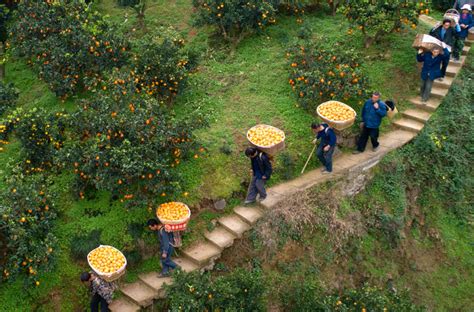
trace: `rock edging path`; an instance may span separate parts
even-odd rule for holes
[[[382,157],[391,151],[400,147],[412,140],[421,130],[447,94],[451,85],[465,62],[468,53],[474,41],[474,34],[470,32],[460,63],[450,62],[447,71],[447,76],[442,82],[436,81],[433,86],[430,99],[425,106],[421,102],[421,98],[417,97],[410,100],[415,108],[407,109],[401,113],[402,117],[392,123],[396,129],[380,137],[380,148],[375,152],[368,151],[362,154],[352,155],[345,154],[334,160],[334,172],[330,175],[323,175],[319,169],[311,171],[293,180],[275,186],[268,189],[268,195],[259,207],[236,207],[232,214],[220,218],[216,227],[210,232],[205,233],[205,239],[181,252],[183,256],[174,260],[187,272],[212,269],[214,263],[221,255],[224,249],[232,246],[235,239],[239,238],[257,222],[264,214],[264,210],[272,208],[288,196],[308,189],[316,185],[352,172],[365,171],[376,165]],[[158,278],[158,271],[139,275],[139,280],[133,283],[121,284],[120,290],[124,296],[113,301],[109,308],[113,312],[136,312],[152,305],[154,300],[165,297],[163,285],[172,283],[172,278]],[[430,17],[422,16],[420,20],[433,25],[436,21]]]

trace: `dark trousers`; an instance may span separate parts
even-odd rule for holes
[[[368,128],[364,126],[361,133],[360,137],[358,141],[357,148],[358,151],[362,152],[364,151],[368,141],[369,136],[370,137],[372,144],[373,148],[377,148],[379,145],[378,139],[379,133],[379,129],[377,128]]]
[[[162,274],[168,274],[170,269],[174,269],[177,267],[176,263],[171,260],[171,257],[173,253],[174,249],[174,247],[170,245],[167,251],[166,250],[167,255],[166,258],[162,258],[163,251],[162,251],[160,256],[162,267]]]
[[[335,146],[331,146],[329,150],[325,153],[324,148],[325,147],[323,144],[319,144],[318,148],[316,153],[318,158],[325,167],[328,172],[332,172],[332,160],[333,154],[335,150]]]
[[[450,52],[446,49],[444,49],[444,56],[442,62],[441,73],[441,77],[445,78],[447,68],[449,64],[450,56]]]
[[[423,80],[422,78],[420,91],[421,95],[422,101],[427,102],[430,96],[433,83],[433,82],[434,81],[429,78],[425,79],[427,80]]]
[[[453,56],[455,59],[459,59],[462,53],[463,47],[464,49],[464,44],[465,38],[456,38],[455,41],[453,49]]]
[[[262,200],[266,198],[267,194],[266,195],[265,184],[265,180],[259,179],[258,180],[256,176],[253,176],[249,186],[246,201],[248,201],[252,202],[256,200],[257,195],[260,195],[260,199]]]
[[[108,310],[108,304],[105,299],[100,296],[100,295],[96,293],[92,298],[90,304],[91,312],[98,312],[99,310],[99,303],[100,305],[100,311],[103,312],[107,312]]]

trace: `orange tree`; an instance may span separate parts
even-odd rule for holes
[[[14,107],[19,95],[17,91],[12,83],[6,83],[2,81],[0,81],[0,116],[4,114],[4,112]]]
[[[110,84],[106,91],[101,91],[93,98],[83,101],[79,111],[71,115],[71,130],[72,140],[64,145],[64,160],[72,166],[77,178],[78,195],[82,198],[87,195],[85,190],[108,190],[121,200],[136,204],[152,204],[157,197],[169,198],[171,194],[178,192],[180,179],[178,173],[175,169],[183,159],[187,157],[195,146],[193,130],[205,124],[204,117],[191,114],[184,116],[176,116],[149,95],[123,92],[124,84],[133,87],[134,83],[130,81],[122,84]]]
[[[345,101],[366,96],[368,85],[368,79],[361,68],[361,60],[356,51],[337,43],[330,45],[322,46],[312,42],[308,41],[295,45],[289,49],[286,55],[288,60],[289,74],[289,83],[292,89],[298,97],[299,104],[306,109],[312,110],[320,103],[332,99]]]
[[[244,37],[248,34],[260,30],[269,25],[275,23],[276,8],[279,1],[253,0],[193,0],[193,4],[197,11],[195,15],[195,24],[198,26],[208,25],[216,28],[218,34],[222,36],[226,41],[231,42],[235,45]]]
[[[25,1],[19,5],[15,22],[11,29],[11,45],[14,55],[26,58],[38,74],[58,96],[67,97],[83,89],[85,77],[92,77],[101,80],[104,71],[114,67],[120,67],[126,62],[128,53],[127,41],[114,33],[114,29],[97,12],[93,12],[85,3],[77,2],[54,3],[50,1]]]
[[[361,30],[364,36],[364,43],[365,47],[369,47],[372,43],[380,40],[389,33],[399,30],[404,24],[415,28],[418,22],[418,14],[427,12],[427,1],[423,0],[414,1],[410,0],[396,0],[392,1],[380,0],[361,0],[359,1],[347,1],[342,4],[339,9],[347,18],[353,27]],[[352,28],[348,31],[352,34]]]
[[[0,235],[6,243],[6,250],[1,251],[6,253],[6,257],[2,257],[0,261],[0,268],[4,281],[19,275],[23,275],[28,277],[25,281],[39,285],[39,274],[51,268],[55,248],[57,240],[51,231],[56,216],[51,198],[47,193],[46,188],[40,175],[26,179],[11,178],[8,184],[8,188],[3,188],[0,200]]]

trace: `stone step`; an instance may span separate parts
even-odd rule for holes
[[[200,267],[208,265],[211,261],[220,257],[221,252],[220,248],[217,247],[213,244],[207,241],[201,241],[181,252]]]
[[[129,301],[128,299],[124,298],[120,298],[113,300],[113,301],[109,306],[109,310],[112,312],[138,312],[142,309],[138,305]]]
[[[472,47],[465,45],[463,48],[462,55],[466,55],[469,54],[470,48]]]
[[[442,99],[443,98],[447,95],[449,90],[447,89],[437,88],[433,87],[431,91],[431,97],[438,98]]]
[[[423,110],[417,109],[408,109],[404,111],[403,110],[402,115],[405,117],[409,119],[411,119],[424,123],[426,123],[429,119],[431,115],[429,112]]]
[[[449,66],[458,67],[462,67],[462,66],[464,63],[466,59],[466,56],[462,55],[460,56],[460,60],[461,61],[457,62],[454,61],[452,56],[451,55],[451,59],[449,63]]]
[[[120,289],[123,294],[134,303],[142,307],[146,307],[150,306],[153,302],[153,300],[158,298],[156,292],[151,288],[141,281],[140,280],[133,283],[125,284]]]
[[[441,103],[441,100],[436,98],[432,98],[427,101],[426,104],[426,105],[422,103],[421,98],[422,97],[418,97],[410,99],[410,102],[416,106],[418,108],[429,112],[433,112],[436,111],[436,110]]]
[[[465,45],[469,46],[473,46],[472,45],[474,41],[474,32],[470,31],[468,37],[465,41]]]
[[[443,78],[443,81],[434,80],[433,86],[434,88],[449,89],[454,81],[454,77],[445,76],[447,77]]]
[[[416,121],[412,119],[403,118],[391,123],[394,125],[399,128],[410,131],[414,132],[418,132],[421,131],[424,126],[424,124],[420,122]]]
[[[241,237],[244,232],[250,229],[250,225],[242,220],[240,217],[235,214],[231,214],[233,215],[226,216],[219,219],[218,220],[219,224],[220,224],[229,231],[238,237]]]
[[[447,68],[446,75],[446,76],[450,77],[454,77],[460,72],[461,68],[462,67],[458,67],[449,65]]]
[[[157,298],[164,298],[165,296],[165,292],[163,286],[164,284],[168,284],[168,285],[172,283],[172,278],[170,277],[165,277],[163,278],[159,277],[159,273],[157,272],[149,272],[151,273],[147,273],[139,275],[139,279],[148,286],[154,290]]]
[[[234,209],[234,213],[238,216],[244,221],[251,225],[255,224],[263,215],[263,213],[259,208],[253,207],[237,207],[235,208]]]
[[[205,236],[207,240],[222,250],[223,249],[229,247],[233,244],[233,242],[237,237],[222,226],[217,226],[213,231],[205,233]]]
[[[177,258],[173,259],[174,262],[180,266],[183,271],[188,272],[188,273],[196,270],[199,269],[199,266],[189,259],[188,259],[184,257],[180,258]]]

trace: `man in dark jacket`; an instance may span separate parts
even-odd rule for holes
[[[313,141],[313,144],[316,144],[319,139],[320,141],[316,153],[318,158],[324,166],[323,171],[322,169],[323,174],[328,174],[332,172],[332,159],[336,146],[337,138],[333,129],[327,124],[323,124],[313,123],[311,127],[316,137]]]
[[[371,139],[374,153],[378,149],[379,145],[378,139],[379,133],[379,127],[381,123],[382,119],[387,113],[387,108],[386,104],[381,101],[379,92],[374,92],[371,99],[367,100],[364,105],[362,111],[362,121],[360,127],[362,130],[357,145],[357,150],[352,153],[357,154],[364,152],[369,136]]]
[[[113,298],[113,294],[117,287],[113,282],[108,282],[104,280],[92,272],[83,272],[80,276],[81,282],[86,283],[90,290],[92,296],[90,304],[91,312],[98,312],[100,307],[100,312],[107,312],[109,304],[111,304]]]
[[[265,188],[265,183],[269,180],[272,173],[272,166],[268,156],[266,153],[260,151],[253,147],[248,147],[245,152],[245,155],[250,158],[251,161],[252,179],[249,186],[247,195],[246,199],[244,203],[249,204],[255,202],[258,194],[260,201],[264,200],[267,196]]]
[[[441,73],[440,69],[443,57],[440,54],[440,49],[435,49],[431,52],[424,52],[422,48],[418,51],[417,58],[417,62],[423,62],[423,68],[422,66],[421,76],[422,82],[420,91],[421,95],[422,102],[425,103],[428,101],[431,91],[434,80],[441,77]]]
[[[455,44],[453,50],[453,56],[454,60],[459,60],[461,54],[464,47],[464,43],[467,37],[468,37],[469,29],[474,26],[474,20],[472,14],[472,7],[468,4],[462,5],[459,21],[458,23],[460,27],[460,32],[459,32],[457,40],[455,40]]]
[[[178,268],[177,264],[171,260],[171,256],[174,250],[174,246],[173,245],[174,241],[174,237],[173,232],[166,231],[164,226],[158,220],[154,219],[149,219],[147,222],[149,229],[157,232],[158,239],[160,243],[160,254],[161,258],[162,270],[158,277],[165,277],[169,276],[171,270]]]
[[[447,44],[453,49],[455,42],[457,35],[460,31],[460,27],[457,23],[453,29],[450,19],[444,19],[442,25],[434,28],[430,31],[430,35]],[[450,50],[447,48],[445,48],[444,51],[442,66],[441,71],[441,77],[438,79],[442,80],[445,76],[447,67],[449,63],[450,57]]]

